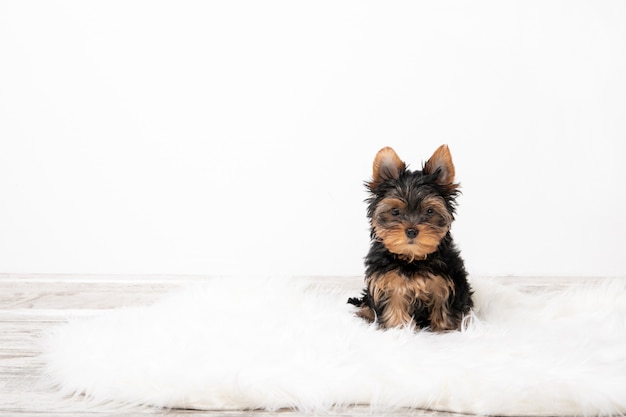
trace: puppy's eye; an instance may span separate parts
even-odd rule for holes
[[[394,216],[399,216],[400,214],[400,210],[397,208],[392,208],[390,211],[390,213]]]
[[[435,213],[434,209],[430,208],[429,207],[426,211],[426,215],[430,217],[434,215]]]

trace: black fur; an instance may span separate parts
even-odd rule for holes
[[[366,184],[371,194],[367,201],[368,205],[367,214],[371,222],[371,247],[365,259],[365,276],[366,284],[373,277],[380,276],[392,271],[407,280],[422,279],[428,280],[432,276],[442,277],[450,282],[452,288],[446,301],[447,311],[451,321],[459,328],[463,318],[473,306],[472,293],[464,263],[449,231],[441,239],[436,249],[422,258],[411,260],[390,251],[378,237],[372,221],[378,206],[385,198],[399,199],[406,204],[406,209],[401,220],[408,224],[424,224],[430,220],[435,226],[448,227],[454,217],[456,205],[456,198],[459,193],[457,184],[442,184],[439,177],[440,169],[426,173],[422,170],[410,171],[402,164],[395,178],[389,178],[377,183],[373,181]],[[442,198],[449,215],[446,219],[428,218],[419,210],[424,198],[433,196]],[[419,328],[430,328],[432,324],[430,318],[431,310],[417,297],[412,304],[410,313],[414,325]],[[347,302],[363,309],[370,309],[378,323],[386,304],[376,305],[368,285],[360,298],[350,298]]]
[[[449,232],[441,242],[436,252],[428,256],[426,260],[408,262],[389,252],[382,243],[374,241],[365,259],[366,271],[366,277],[371,276],[377,273],[382,273],[397,269],[409,279],[416,276],[422,276],[429,273],[446,277],[453,283],[455,290],[450,296],[449,302],[456,321],[461,321],[463,316],[468,313],[473,306],[471,287],[467,280],[467,274],[459,251],[454,244],[452,237]],[[375,306],[370,297],[367,287],[360,298],[352,297],[348,300],[349,303],[360,307],[365,305],[375,311],[378,317],[382,314],[380,306]],[[412,313],[415,324],[420,328],[430,327],[427,311],[424,307],[418,303]]]

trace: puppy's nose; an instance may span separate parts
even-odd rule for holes
[[[405,230],[405,233],[408,238],[412,238],[411,239],[416,237],[418,233],[417,229],[413,228],[409,228]]]

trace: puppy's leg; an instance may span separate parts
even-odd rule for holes
[[[408,325],[412,323],[412,306],[415,296],[415,294],[407,284],[407,279],[403,276],[394,271],[373,277],[369,283],[369,290],[378,321],[381,327],[386,328],[396,327]]]
[[[432,331],[439,332],[443,331],[456,330],[460,328],[460,322],[452,312],[450,305],[450,299],[454,292],[454,286],[450,281],[440,276],[432,275],[424,281],[426,285],[426,290],[429,294],[430,313],[429,318]]]

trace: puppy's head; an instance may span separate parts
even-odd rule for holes
[[[455,171],[448,145],[441,145],[420,170],[410,171],[392,148],[387,147],[380,150],[374,159],[372,180],[366,184],[372,196],[368,200],[368,216],[371,222],[373,238],[383,243],[389,251],[410,262],[422,260],[437,250],[440,242],[447,234],[454,219],[455,200],[458,193],[458,184],[454,183]]]

